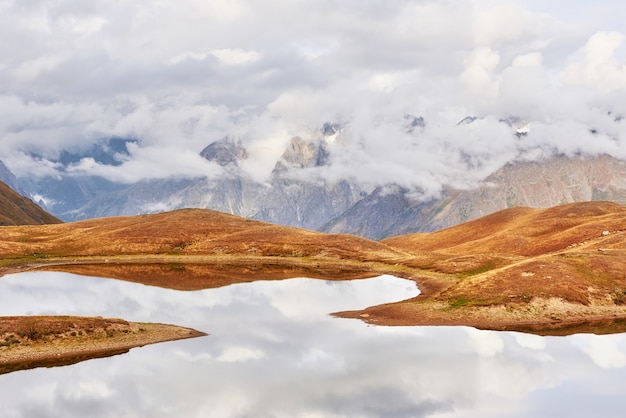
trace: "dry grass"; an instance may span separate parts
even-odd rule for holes
[[[368,322],[403,325],[414,324],[461,324],[493,329],[512,329],[513,323],[528,331],[539,333],[548,328],[554,335],[565,330],[586,329],[580,322],[595,318],[597,323],[604,323],[604,318],[610,318],[613,324],[605,329],[617,329],[615,318],[626,318],[626,207],[610,202],[583,202],[545,209],[516,208],[502,211],[471,222],[429,234],[414,234],[382,240],[385,244],[424,257],[429,251],[432,256],[431,270],[455,276],[459,279],[424,298],[366,309]],[[344,313],[345,316],[360,316],[362,312]]]
[[[23,227],[8,227],[0,229],[0,250],[3,259],[10,261],[38,258],[98,256],[181,255],[287,257],[312,257],[368,261],[387,260],[405,257],[403,252],[373,241],[349,235],[329,235],[301,229],[271,225],[209,210],[186,209],[171,212],[133,217],[117,217],[91,220],[66,224]]]
[[[130,324],[126,321],[119,319],[109,319],[93,317],[42,316],[33,316],[29,317],[0,317],[0,347],[7,347],[13,344],[26,344],[40,341],[51,342],[57,340],[85,335],[102,334],[113,334],[130,330]]]
[[[426,251],[460,255],[505,253],[511,255],[528,256],[537,256],[566,249],[570,246],[599,238],[603,231],[626,231],[626,206],[608,202],[582,202],[546,209],[514,208],[501,211],[485,217],[437,232],[426,234],[413,234],[390,238],[382,241],[387,245],[410,252],[421,252]]]
[[[367,309],[368,321],[389,324],[463,324],[496,328],[519,323],[552,323],[558,320],[580,320],[591,317],[626,317],[626,206],[605,202],[585,202],[544,209],[514,208],[438,232],[396,237],[377,242],[348,235],[332,235],[249,220],[208,210],[187,209],[162,214],[89,220],[70,224],[0,228],[0,261],[7,270],[18,267],[41,267],[97,276],[112,277],[176,289],[199,289],[252,280],[302,276],[340,279],[366,277],[377,274],[388,273],[415,280],[423,294],[416,299]],[[360,312],[344,314],[359,317]]]

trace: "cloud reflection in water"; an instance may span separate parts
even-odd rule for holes
[[[83,277],[60,273],[28,273],[0,278],[0,315],[47,314],[103,315],[131,320],[175,323],[211,333],[209,337],[148,346],[114,358],[94,360],[64,368],[32,370],[0,376],[0,416],[15,417],[121,417],[206,417],[302,417],[543,416],[550,411],[567,411],[567,416],[585,416],[582,403],[602,403],[602,416],[621,416],[620,400],[626,393],[624,362],[626,339],[623,335],[602,336],[544,337],[514,333],[486,332],[464,327],[373,327],[359,321],[329,317],[329,312],[354,309],[411,297],[418,293],[412,282],[387,276],[366,280],[339,282],[303,279],[249,283],[202,291],[182,292],[117,281]],[[586,396],[571,397],[585,389]]]

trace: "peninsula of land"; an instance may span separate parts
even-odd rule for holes
[[[0,317],[0,374],[38,367],[49,367],[73,364],[88,359],[106,357],[127,352],[133,348],[150,344],[204,336],[208,334],[191,329],[172,325],[148,323],[134,323],[123,320],[97,317],[63,316],[22,316],[18,317]]]

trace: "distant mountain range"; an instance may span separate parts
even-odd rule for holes
[[[544,208],[571,202],[601,200],[626,203],[626,162],[606,155],[569,157],[562,155],[535,161],[513,161],[490,175],[473,190],[458,190],[446,187],[438,199],[419,200],[409,189],[394,185],[376,188],[368,187],[350,179],[328,180],[307,176],[308,171],[328,165],[332,158],[329,143],[341,139],[343,128],[340,124],[326,123],[317,133],[292,138],[280,159],[276,162],[269,181],[261,183],[244,174],[240,167],[249,156],[248,150],[237,138],[227,137],[207,145],[199,155],[225,168],[222,176],[211,178],[145,180],[129,185],[115,183],[99,177],[68,175],[53,177],[20,179],[19,185],[4,166],[0,164],[0,178],[5,178],[15,189],[19,187],[61,219],[68,221],[118,215],[132,215],[184,208],[205,208],[281,225],[299,227],[333,233],[347,233],[377,239],[413,232],[428,232],[459,224],[504,209],[517,206]],[[56,163],[65,166],[88,156],[100,164],[117,165],[129,155],[127,145],[137,140],[114,138],[99,143],[80,153],[63,152]],[[529,135],[528,126],[514,119],[504,121],[510,126],[513,134],[519,137]],[[404,119],[408,131],[424,128],[424,118],[406,115]],[[459,124],[471,124],[476,118],[467,117]]]
[[[72,151],[62,150],[57,158],[50,161],[61,168],[59,176],[25,177],[19,179],[19,188],[15,187],[8,182],[15,190],[20,190],[55,215],[65,220],[73,220],[77,218],[68,215],[73,211],[87,204],[97,196],[124,189],[127,185],[113,182],[98,176],[74,176],[65,172],[67,167],[80,161],[84,158],[91,158],[97,163],[106,165],[117,166],[121,164],[123,159],[129,155],[127,147],[129,143],[137,143],[134,139],[110,138],[96,143],[87,149],[79,151]],[[41,158],[37,155],[31,156],[35,158]]]
[[[392,192],[377,190],[369,194],[348,210],[320,229],[326,232],[345,232],[378,239],[413,232],[430,232],[466,222],[508,208],[522,206],[537,208],[547,208],[567,203],[586,201],[611,201],[626,204],[626,162],[604,155],[592,157],[572,157],[558,156],[541,161],[509,163],[486,178],[479,187],[469,190],[459,190],[447,189],[441,198],[425,202],[412,200],[406,190],[399,188]]]

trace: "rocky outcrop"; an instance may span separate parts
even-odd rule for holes
[[[278,162],[274,171],[281,172],[289,168],[309,168],[327,165],[330,155],[324,140],[304,140],[298,136],[291,139],[287,148]]]

